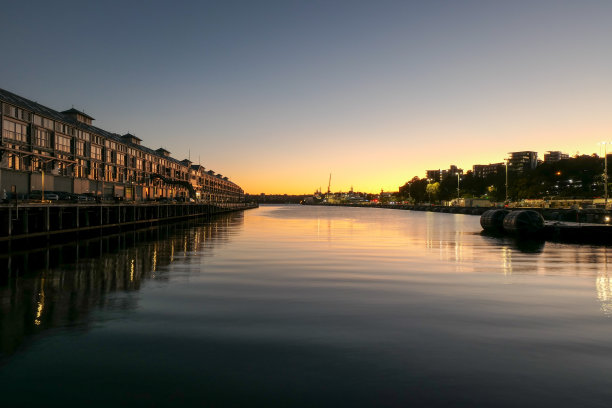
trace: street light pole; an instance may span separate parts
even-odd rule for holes
[[[460,197],[460,173],[457,173],[458,182],[457,183],[457,194],[458,196],[457,197],[459,201]]]
[[[607,158],[607,144],[608,144],[612,143],[612,142],[607,141],[603,141],[598,144],[600,144],[604,146],[604,172],[603,176],[604,182],[604,209],[607,208],[608,196],[608,179]]]
[[[508,202],[508,159],[506,159],[505,164],[505,201]]]
[[[607,158],[607,144],[610,142],[603,142],[604,146],[604,208],[607,208],[608,194],[608,179]]]

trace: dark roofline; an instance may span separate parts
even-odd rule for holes
[[[124,138],[129,138],[127,137],[137,139],[138,141],[142,141],[142,139],[128,132],[129,133],[127,133],[121,136]]]
[[[92,116],[88,115],[85,113],[74,108],[71,108],[71,109],[60,112],[63,114],[79,114],[88,118],[92,120],[96,120]]]
[[[31,111],[39,115],[44,116],[50,119],[68,124],[76,128],[90,132],[107,138],[119,143],[129,145],[146,153],[154,155],[163,159],[168,160],[176,164],[182,164],[179,160],[169,156],[163,156],[157,151],[145,146],[132,144],[123,139],[121,135],[107,131],[92,125],[74,119],[50,108],[1,88],[0,89],[0,101],[22,107]],[[165,149],[159,148],[169,154],[172,153]]]

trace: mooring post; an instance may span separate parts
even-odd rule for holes
[[[27,234],[28,234],[29,230],[29,213],[28,209],[25,209],[24,212],[23,218],[22,233]]]
[[[44,218],[44,230],[45,232],[49,232],[50,230],[50,207],[47,206],[45,209]]]
[[[9,207],[8,212],[7,228],[7,232],[8,236],[11,236],[12,234],[12,208]]]

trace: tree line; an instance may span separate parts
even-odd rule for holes
[[[510,169],[508,175],[508,200],[513,201],[524,199],[570,198],[590,198],[603,197],[604,193],[603,173],[604,169],[604,159],[595,154],[577,156],[556,162],[542,163],[534,169],[526,169],[521,172]],[[416,176],[399,188],[400,199],[406,200],[410,199],[416,202],[437,202],[443,200],[451,200],[457,198],[457,176],[447,174],[440,180],[430,180]],[[469,171],[460,176],[460,197],[465,198],[483,198],[502,203],[506,198],[506,166],[500,165],[495,173],[482,177],[475,176],[473,172]]]

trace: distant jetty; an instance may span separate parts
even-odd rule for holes
[[[506,208],[472,207],[422,205],[384,204],[325,204],[323,205],[380,208],[471,215],[480,216],[484,234],[504,236],[505,235],[528,239],[542,239],[577,243],[594,244],[612,244],[612,211],[601,209],[560,209],[538,208]]]

